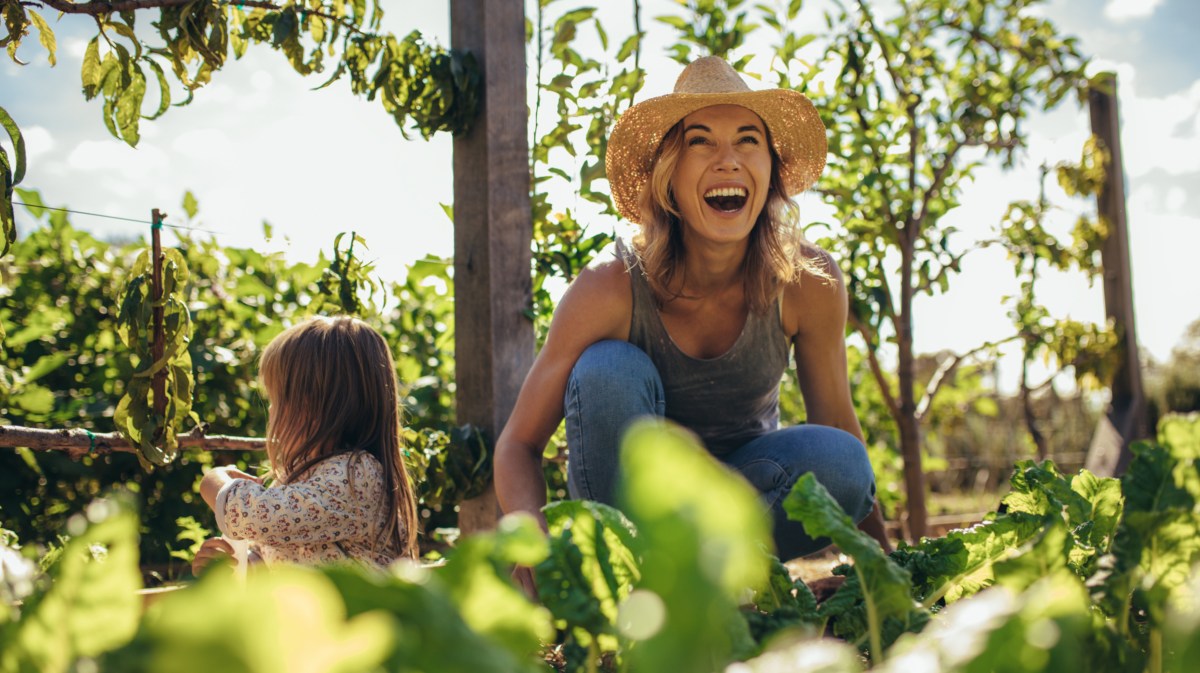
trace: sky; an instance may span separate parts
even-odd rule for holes
[[[58,66],[50,67],[34,36],[19,51],[29,65],[20,66],[0,55],[0,103],[25,131],[29,168],[21,187],[39,189],[48,205],[146,220],[153,207],[168,212],[168,223],[182,221],[181,195],[189,189],[200,203],[200,224],[225,245],[284,250],[295,261],[312,261],[343,230],[363,234],[382,276],[400,278],[406,265],[427,254],[452,255],[452,226],[440,205],[452,202],[451,139],[443,133],[429,141],[405,139],[378,103],[355,98],[344,81],[314,92],[324,78],[298,76],[276,51],[251,47],[244,59],[229,62],[188,106],[173,108],[159,120],[141,122],[142,139],[136,150],[111,137],[103,124],[99,101],[84,101],[78,80],[83,51],[95,28],[89,19],[46,15],[58,37]],[[1143,348],[1158,361],[1166,360],[1188,324],[1200,318],[1200,169],[1200,60],[1190,48],[1200,34],[1200,4],[1190,0],[1050,0],[1041,9],[1064,33],[1079,36],[1082,51],[1093,56],[1093,69],[1117,71],[1138,337]],[[1018,290],[1010,265],[999,252],[971,254],[948,294],[919,299],[915,306],[917,351],[966,350],[1013,333],[1000,299]],[[1016,170],[985,169],[963,193],[963,204],[943,222],[958,227],[957,246],[989,235],[1011,200],[1037,198],[1037,167],[1045,160],[1076,159],[1088,129],[1087,111],[1069,102],[1030,121],[1029,150]],[[1103,292],[1077,276],[1048,277],[1039,294],[1053,315],[1091,321],[1104,320]],[[402,35],[415,28],[442,45],[449,45],[449,0],[385,2],[384,29]],[[643,60],[650,73],[643,97],[667,92],[680,68],[664,56],[667,32],[652,17],[673,11],[669,0],[643,0],[643,26],[651,30]],[[71,222],[105,237],[130,238],[145,234],[146,226],[75,214]],[[629,4],[597,3],[611,34],[628,34]],[[804,220],[829,222],[831,211],[814,196],[799,198]],[[822,17],[811,1],[799,16],[798,30],[820,30]],[[589,227],[626,232],[622,224],[598,217]],[[18,205],[18,228],[27,231],[33,221]],[[275,236],[269,243],[263,236],[263,221],[271,223]],[[1015,378],[1015,366],[1002,364],[1003,374]]]

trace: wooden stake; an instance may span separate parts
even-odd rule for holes
[[[163,260],[161,245],[161,229],[165,214],[156,209],[152,209],[152,230],[151,228],[153,269],[152,276],[152,314],[153,326],[152,359],[153,363],[159,363],[164,356],[165,347],[162,270]],[[165,428],[166,398],[166,378],[167,372],[164,366],[152,377],[153,410],[156,417],[161,421],[154,439],[155,443],[161,440]]]
[[[1126,206],[1115,73],[1104,73],[1096,77],[1089,91],[1089,104],[1092,130],[1110,155],[1104,184],[1097,198],[1099,215],[1108,226],[1108,236],[1101,251],[1106,315],[1113,321],[1121,352],[1121,358],[1111,384],[1111,400],[1105,416],[1101,418],[1091,442],[1086,468],[1102,477],[1122,474],[1131,459],[1130,442],[1148,437],[1146,402],[1143,390],[1136,332],[1126,216]]]
[[[455,256],[454,265],[455,306],[456,410],[458,422],[477,426],[493,444],[514,407],[518,391],[533,360],[534,342],[532,323],[523,313],[531,302],[531,251],[532,223],[527,123],[524,4],[510,0],[451,0],[451,46],[472,52],[482,68],[482,109],[470,132],[453,139]],[[484,495],[460,504],[459,527],[464,534],[495,527],[499,512],[494,492],[490,487]]]

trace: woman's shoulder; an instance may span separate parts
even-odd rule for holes
[[[614,241],[591,260],[571,283],[564,297],[564,302],[583,300],[588,303],[595,301],[609,304],[614,300],[629,298],[631,266],[635,263],[626,248],[618,241]]]
[[[843,322],[847,306],[847,297],[843,274],[832,255],[815,244],[804,242],[798,246],[796,253],[797,262],[800,272],[793,281],[785,285],[782,297],[782,315],[785,331],[793,337],[805,323],[809,325],[837,320],[840,315]]]

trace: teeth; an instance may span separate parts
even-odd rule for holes
[[[704,194],[704,198],[725,197],[729,197],[740,196],[744,197],[748,196],[748,192],[745,188],[739,187],[728,187],[726,188],[718,188],[709,190]]]

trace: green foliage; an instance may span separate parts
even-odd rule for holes
[[[761,586],[767,578],[767,564],[762,550],[771,538],[767,517],[752,486],[730,474],[687,433],[652,421],[631,427],[622,443],[618,501],[638,531],[635,549],[642,559],[642,580],[627,601],[629,624],[622,629],[637,644],[629,652],[630,667],[636,670],[710,671],[752,653],[754,646],[746,623],[737,610],[737,600],[745,587]]]
[[[135,147],[140,138],[140,119],[157,119],[172,105],[175,85],[181,86],[187,96],[175,105],[190,103],[194,91],[207,84],[232,53],[239,59],[250,44],[265,45],[282,54],[297,73],[304,75],[323,72],[332,64],[334,73],[322,87],[348,75],[353,93],[380,100],[385,112],[394,117],[403,134],[407,123],[425,139],[437,132],[466,133],[479,109],[480,68],[472,54],[427,44],[418,31],[401,38],[377,32],[383,9],[378,3],[311,0],[299,2],[252,2],[247,5],[209,0],[181,4],[161,3],[115,13],[84,5],[53,6],[69,15],[87,14],[95,18],[99,32],[86,46],[81,73],[84,96],[89,100],[99,97],[103,103],[103,121],[112,135]],[[45,2],[23,3],[7,0],[2,4],[8,33],[0,42],[18,64],[16,51],[33,25],[53,65],[55,61],[54,33],[32,8]],[[136,18],[157,10],[152,32],[137,29]]]
[[[590,650],[590,658],[595,659],[602,652],[617,652],[618,607],[628,598],[631,588],[641,578],[640,563],[633,551],[636,546],[634,526],[620,512],[603,504],[586,501],[563,501],[549,504],[543,509],[549,529],[549,555],[534,568],[539,600],[556,618],[556,627],[566,632],[571,643]]]
[[[384,573],[349,564],[316,569],[277,567],[248,573],[241,581],[219,567],[184,588],[166,593],[138,617],[136,515],[125,500],[97,501],[67,527],[71,535],[45,578],[25,582],[23,606],[0,614],[0,670],[150,670],[318,671],[504,672],[546,670],[535,653],[552,638],[552,621],[611,644],[605,670],[724,671],[728,673],[858,673],[864,666],[854,647],[830,638],[762,637],[757,646],[748,639],[748,619],[822,626],[855,643],[866,637],[869,619],[845,605],[871,599],[884,618],[872,672],[1045,673],[1064,671],[1175,673],[1190,670],[1198,641],[1196,551],[1167,546],[1162,524],[1136,550],[1123,540],[1153,514],[1158,524],[1192,514],[1172,487],[1193,493],[1200,445],[1196,418],[1174,418],[1161,431],[1174,443],[1145,445],[1121,485],[1127,504],[1124,518],[1115,510],[1113,483],[1081,473],[1069,481],[1049,463],[1021,465],[1006,511],[980,527],[899,550],[890,559],[852,524],[812,478],[799,482],[788,503],[814,535],[827,535],[856,561],[852,574],[833,598],[817,607],[805,587],[760,553],[766,521],[753,489],[719,466],[688,435],[652,423],[635,429],[622,447],[623,459],[639,461],[638,472],[626,471],[620,501],[630,517],[591,502],[558,503],[547,508],[548,540],[526,514],[503,519],[497,531],[470,538],[450,554],[444,566],[432,571],[402,560]],[[915,602],[945,592],[943,578],[964,572],[964,551],[993,565],[995,583],[928,615]],[[1083,581],[1072,548],[1091,531],[1109,530],[1120,516],[1111,549],[1113,562]],[[33,563],[13,550],[13,535],[4,533],[0,588],[11,588],[32,574]],[[510,563],[536,567],[544,606],[533,605],[509,580]],[[601,647],[577,643],[564,671],[596,671]],[[1133,597],[1112,608],[1104,593],[1132,587]],[[1126,561],[1136,552],[1137,578],[1130,582],[1109,571],[1133,568]],[[895,617],[907,610],[906,629]],[[754,606],[734,607],[750,596]]]
[[[13,191],[16,184],[20,183],[24,176],[26,164],[24,141],[23,136],[15,122],[4,108],[0,106],[0,124],[8,135],[13,147],[13,156],[10,161],[8,152],[0,145],[0,186],[3,198],[0,205],[0,257],[5,256],[16,239],[16,233],[12,199]],[[0,330],[0,346],[4,340],[4,332]]]
[[[137,567],[137,548],[138,514],[129,497],[121,496],[94,502],[68,522],[67,530],[72,536],[40,582],[38,587],[19,609],[19,617],[13,621],[0,620],[0,671],[40,671],[54,673],[75,670],[75,662],[82,658],[93,658],[128,641],[136,630],[140,600],[135,592],[142,586]]]
[[[323,256],[314,263],[290,263],[280,254],[228,247],[180,232],[175,252],[191,273],[176,286],[177,302],[191,313],[191,335],[185,346],[195,380],[191,409],[209,434],[263,436],[267,409],[254,374],[260,351],[279,331],[318,310],[341,313],[347,288],[357,293],[346,303],[363,308],[363,317],[377,326],[392,347],[408,416],[406,429],[415,486],[431,517],[424,520],[430,527],[454,525],[454,506],[463,498],[479,493],[491,477],[491,464],[484,438],[473,428],[457,428],[453,413],[453,292],[445,260],[425,260],[414,265],[405,284],[390,287],[395,303],[383,315],[370,313],[379,284],[359,257],[364,244],[342,245],[332,264]],[[0,263],[6,291],[0,294],[0,323],[10,335],[0,359],[0,413],[9,423],[35,427],[71,427],[111,433],[117,406],[139,369],[149,369],[150,357],[138,363],[118,337],[119,291],[128,285],[145,243],[109,244],[73,228],[64,212],[47,210],[36,191],[17,191],[38,222]],[[211,530],[212,516],[193,491],[203,469],[217,461],[235,463],[248,471],[265,459],[261,454],[184,451],[177,461],[148,474],[125,455],[85,456],[76,461],[63,452],[0,451],[0,504],[7,526],[32,542],[49,540],[71,514],[80,510],[107,484],[123,484],[141,498],[143,523],[142,554],[147,563],[161,563],[178,547],[176,519],[190,517]],[[194,196],[184,196],[184,209],[192,213],[187,223],[202,227]],[[145,326],[138,326],[139,338],[146,339]]]
[[[875,540],[857,529],[854,523],[818,481],[809,473],[798,480],[784,502],[784,507],[790,519],[802,522],[808,535],[814,538],[828,538],[854,560],[855,575],[822,608],[822,614],[830,616],[844,614],[852,603],[847,597],[861,598],[865,610],[867,635],[873,660],[881,661],[884,655],[884,624],[886,620],[905,630],[924,623],[928,617],[912,598],[913,588],[909,572],[889,559]],[[840,621],[835,624],[835,634],[846,635],[837,632]]]
[[[151,252],[143,251],[135,260],[117,318],[116,332],[139,368],[127,382],[125,393],[117,405],[113,419],[118,430],[138,451],[139,459],[144,467],[162,466],[174,461],[178,454],[178,434],[184,420],[192,417],[191,413],[194,379],[190,354],[187,349],[191,338],[191,317],[184,299],[184,287],[190,277],[184,256],[177,250],[165,249],[160,260],[151,260]],[[162,328],[161,355],[155,351],[158,327],[155,322],[156,312]],[[154,283],[156,272],[161,280],[157,295]],[[155,399],[161,384],[165,400]]]

